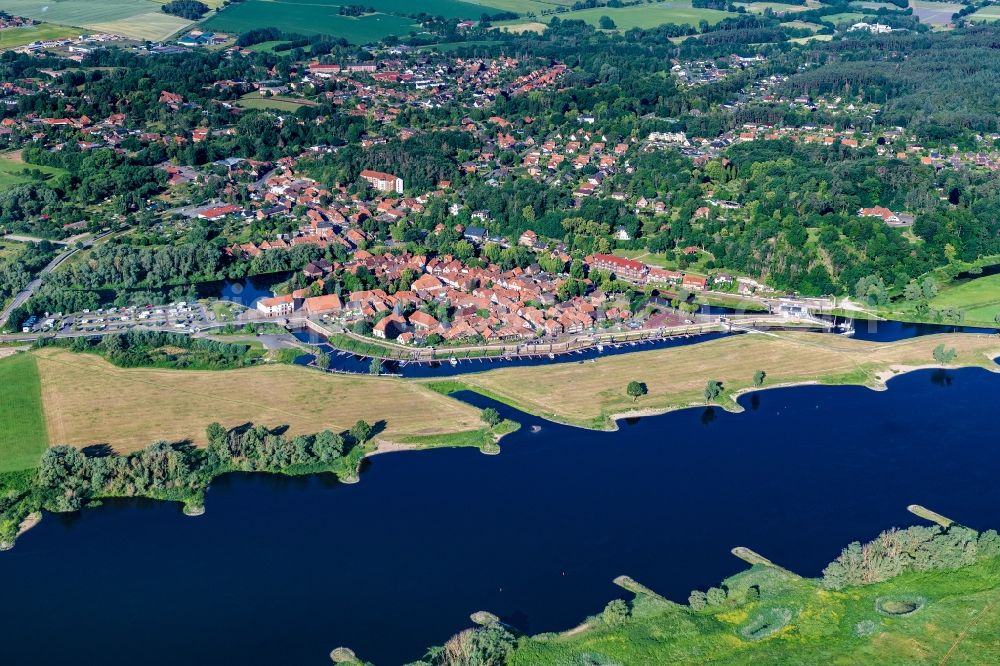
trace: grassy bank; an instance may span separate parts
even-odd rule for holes
[[[593,363],[556,364],[543,368],[513,367],[462,376],[459,384],[522,410],[560,422],[592,428],[612,428],[612,416],[633,413],[655,413],[705,403],[703,392],[709,379],[721,380],[725,389],[716,402],[733,409],[735,394],[753,388],[753,375],[759,368],[767,373],[764,386],[801,383],[850,384],[881,386],[891,369],[932,365],[934,348],[941,343],[957,352],[953,365],[996,368],[990,359],[1000,353],[1000,339],[995,336],[959,334],[921,337],[892,343],[873,343],[815,333],[783,332],[729,337],[689,346],[605,357]],[[625,387],[632,380],[646,383],[649,393],[636,400],[626,394]]]
[[[809,382],[879,386],[895,372],[934,364],[933,349],[942,344],[957,351],[951,366],[997,367],[990,359],[1000,353],[1000,336],[958,334],[922,337],[891,343],[872,343],[823,334],[782,332],[728,337],[689,346],[604,357],[593,362],[565,363],[528,367],[507,367],[435,381],[320,373],[299,366],[273,365],[214,371],[116,367],[95,354],[77,354],[65,349],[43,348],[14,360],[29,369],[9,371],[17,381],[31,381],[30,369],[35,367],[42,399],[32,409],[45,420],[8,419],[15,443],[34,458],[44,442],[83,446],[104,442],[119,451],[137,450],[156,440],[204,442],[204,427],[215,420],[230,428],[248,422],[286,425],[290,435],[345,428],[358,419],[382,425],[377,439],[406,446],[482,446],[491,434],[484,431],[479,410],[445,395],[466,388],[530,413],[564,423],[593,428],[611,428],[617,415],[658,413],[687,406],[706,404],[702,393],[709,379],[721,380],[725,389],[715,402],[734,409],[736,394],[752,388],[755,371],[766,371],[765,387]],[[626,385],[632,380],[645,383],[649,392],[635,400],[626,393]]]
[[[33,468],[49,443],[43,414],[39,373],[35,358],[30,354],[22,353],[0,360],[0,473],[15,471]]]
[[[643,595],[636,596],[630,617],[617,626],[611,626],[600,616],[590,619],[585,630],[566,635],[549,634],[521,640],[508,662],[516,666],[577,663],[660,664],[971,664],[994,663],[1000,658],[1000,645],[995,638],[1000,630],[1000,558],[993,557],[956,571],[937,571],[905,574],[881,584],[849,588],[840,592],[821,589],[816,580],[791,577],[766,566],[756,566],[723,582],[731,597],[744,597],[751,586],[760,590],[761,599],[747,603],[728,603],[698,611]],[[915,598],[923,601],[923,606],[911,615],[890,618],[875,609],[878,601]]]

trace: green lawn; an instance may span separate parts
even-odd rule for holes
[[[36,169],[45,174],[52,176],[64,173],[63,169],[27,164],[21,161],[19,152],[0,153],[0,192],[19,184],[33,180],[22,172],[26,169]]]
[[[645,4],[620,8],[601,7],[544,16],[539,16],[537,20],[548,23],[554,15],[563,20],[582,20],[597,27],[600,16],[608,16],[614,21],[617,29],[623,31],[635,28],[652,28],[666,23],[698,25],[701,20],[705,20],[711,25],[735,14],[718,10],[693,8],[689,0],[666,0],[652,4]]]
[[[35,359],[31,354],[22,353],[0,360],[0,473],[34,468],[48,445],[48,439],[42,407],[40,381]]]
[[[294,98],[280,96],[268,97],[262,97],[256,92],[252,92],[242,97],[236,104],[240,107],[250,109],[267,109],[289,113],[293,113],[298,109],[304,106],[314,105],[311,103],[306,103],[301,100]]]
[[[931,301],[930,306],[935,309],[956,308],[966,313],[966,323],[971,324],[981,323],[990,326],[995,325],[995,319],[1000,313],[1000,274],[974,279],[943,290],[940,294]]]
[[[42,23],[30,27],[5,29],[0,31],[0,50],[15,48],[38,41],[45,41],[68,37],[78,36],[83,31],[79,28],[48,23]]]

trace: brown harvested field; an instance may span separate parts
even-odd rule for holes
[[[290,435],[313,433],[324,429],[345,430],[361,418],[373,424],[385,420],[385,429],[377,439],[391,441],[396,437],[450,433],[482,428],[478,410],[416,384],[388,378],[324,374],[297,366],[278,365],[227,371],[201,371],[117,368],[94,354],[78,354],[56,348],[35,351],[41,378],[43,403],[50,444],[90,445],[108,443],[120,452],[140,449],[157,440],[205,442],[205,427],[215,420],[230,428],[251,421],[271,428],[288,425]]]
[[[732,407],[731,394],[751,387],[755,371],[762,368],[767,374],[765,387],[779,384],[813,382],[881,385],[880,373],[890,373],[890,369],[933,365],[932,350],[941,343],[960,352],[953,364],[997,368],[990,359],[1000,354],[1000,339],[996,336],[959,334],[921,337],[892,343],[872,343],[826,334],[795,332],[752,334],[729,337],[689,346],[606,357],[593,362],[556,364],[543,368],[515,367],[462,376],[461,382],[529,412],[566,423],[598,428],[611,427],[610,416],[635,411],[650,413],[704,403],[703,390],[711,378],[723,381],[727,396],[723,404]],[[634,402],[625,392],[627,382],[634,380],[647,383],[650,393]]]

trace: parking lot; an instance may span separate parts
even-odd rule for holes
[[[22,328],[22,333],[54,333],[58,334],[89,333],[101,334],[122,333],[134,328],[189,333],[197,333],[208,324],[207,314],[201,303],[176,302],[165,305],[155,305],[103,308],[67,314],[57,313],[28,320]]]

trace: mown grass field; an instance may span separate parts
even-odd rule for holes
[[[288,97],[279,96],[271,97],[262,97],[258,92],[253,92],[242,97],[236,103],[237,106],[249,109],[268,109],[281,112],[293,113],[301,107],[311,105],[311,103],[306,103],[299,99]]]
[[[12,28],[0,30],[0,50],[16,48],[38,41],[45,41],[77,36],[83,31],[79,28],[49,23],[43,23],[23,28]]]
[[[215,420],[230,428],[250,421],[272,428],[287,425],[289,435],[312,433],[325,429],[344,430],[361,418],[373,424],[384,421],[385,427],[377,439],[400,443],[404,438],[479,430],[483,427],[478,410],[413,383],[387,378],[325,374],[297,366],[276,365],[229,371],[195,371],[117,368],[98,356],[46,348],[33,353],[39,368],[49,442],[76,445],[109,444],[119,451],[138,450],[157,440],[205,442],[205,427]]]
[[[996,368],[990,357],[1000,353],[1000,339],[994,336],[961,334],[922,337],[891,343],[872,343],[817,333],[785,332],[735,336],[683,347],[605,357],[593,363],[555,364],[544,368],[512,367],[461,376],[462,384],[521,409],[560,422],[595,428],[611,427],[610,416],[638,411],[651,413],[704,404],[703,390],[710,379],[721,380],[726,388],[721,404],[732,408],[732,393],[750,388],[755,371],[762,368],[767,374],[765,386],[809,382],[880,385],[880,375],[895,366],[915,367],[933,365],[933,349],[940,343],[959,352],[954,364]],[[647,383],[649,394],[634,401],[624,392],[628,382],[633,380]]]
[[[0,360],[0,473],[34,468],[48,444],[45,421],[43,417],[39,374],[35,358],[29,354],[21,353]]]
[[[164,3],[154,0],[2,0],[0,8],[9,13],[47,22],[84,28],[86,32],[112,32],[136,39],[163,39],[191,24],[191,22],[161,13],[160,6]]]
[[[996,326],[996,318],[1000,313],[1000,275],[994,275],[974,279],[942,290],[940,294],[929,303],[932,309],[956,308],[965,313],[966,319],[964,323],[972,325],[981,324],[988,326]]]
[[[561,664],[763,664],[771,665],[836,664],[950,664],[954,666],[1000,662],[1000,558],[985,559],[960,570],[905,574],[884,583],[833,591],[821,590],[816,581],[794,577],[760,564],[725,581],[733,601],[699,611],[641,594],[636,597],[631,618],[619,627],[608,627],[599,616],[588,620],[588,627],[571,634],[542,636],[521,641],[509,663],[515,666],[541,666]],[[875,610],[878,598],[924,598],[924,606],[909,616],[887,617]],[[789,621],[768,636],[746,638],[746,628],[764,625],[763,619],[785,617]],[[760,587],[760,601],[742,602],[750,586]]]
[[[62,169],[44,166],[30,165],[23,162],[19,151],[0,153],[0,192],[22,183],[31,182],[32,178],[22,173],[25,169],[38,170],[45,174],[54,175],[65,173]]]

